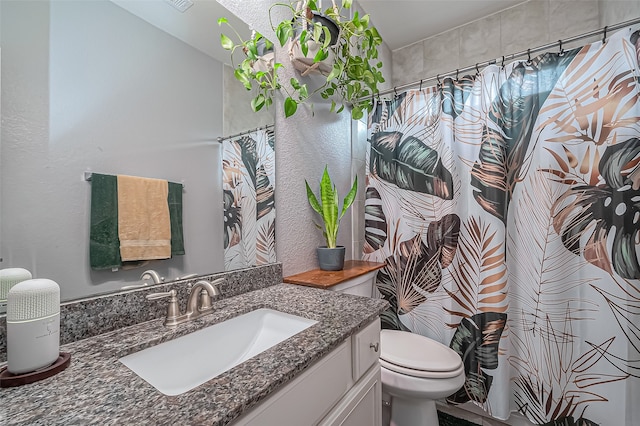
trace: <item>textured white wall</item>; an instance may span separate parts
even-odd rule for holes
[[[141,271],[90,271],[88,259],[90,184],[82,180],[83,170],[161,178],[185,183],[184,208],[185,256],[149,263],[164,276],[173,278],[184,273],[207,273],[223,269],[220,148],[213,140],[222,133],[222,64],[148,24],[108,1],[66,2],[22,2],[1,2],[2,106],[1,186],[2,194],[0,267],[25,267],[38,277],[53,279],[61,285],[63,300],[114,290],[124,285],[138,283]]]
[[[318,217],[308,204],[304,182],[306,178],[316,191],[325,165],[328,164],[330,174],[338,189],[341,199],[348,192],[351,182],[351,120],[347,112],[339,115],[329,112],[329,105],[316,101],[313,115],[308,108],[300,107],[293,117],[284,119],[283,102],[280,98],[275,109],[276,143],[276,207],[277,211],[276,226],[277,258],[283,265],[283,275],[287,276],[317,267],[315,248],[323,243],[322,233],[314,227],[314,221],[318,223]],[[280,48],[269,23],[268,10],[272,0],[255,0],[248,8],[245,0],[219,0],[223,5],[269,39],[276,41],[276,58],[288,54]],[[351,216],[346,214],[341,222],[337,243],[347,248],[347,259],[352,258]],[[297,74],[288,61],[282,61],[285,65],[280,77],[285,81]],[[286,16],[281,8],[275,8],[280,15],[273,14],[274,22],[278,22]]]

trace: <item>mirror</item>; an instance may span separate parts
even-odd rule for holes
[[[228,62],[228,53],[219,47],[218,17],[224,16],[248,33],[248,27],[214,1],[197,0],[183,13],[172,6],[192,2],[167,0],[25,1],[1,0],[0,5],[1,102],[0,177],[0,268],[22,267],[38,278],[49,278],[59,283],[63,301],[120,290],[124,286],[142,284],[141,272],[152,268],[168,281],[190,274],[208,274],[224,270],[223,192],[222,147],[217,138],[273,123],[273,110],[259,115],[247,112],[250,97],[223,62]],[[183,226],[185,255],[166,260],[156,260],[136,269],[92,270],[89,266],[89,243],[91,183],[85,180],[85,172],[130,175],[163,179],[183,184]]]

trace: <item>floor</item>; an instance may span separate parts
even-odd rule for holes
[[[439,426],[482,426],[475,423],[470,422],[466,420],[460,419],[445,413],[438,411]]]
[[[482,426],[482,425],[458,418],[443,412],[439,410],[438,415],[439,426]],[[383,403],[383,419],[382,426],[390,426],[390,404],[386,403],[387,404]]]
[[[450,405],[437,403],[439,420],[440,426],[529,426],[534,426],[524,419],[513,422],[513,421],[508,424],[496,419],[487,417]],[[382,420],[382,426],[390,426],[390,416],[391,410],[390,397],[383,393]],[[511,417],[518,417],[513,415]],[[518,420],[514,418],[513,420]]]

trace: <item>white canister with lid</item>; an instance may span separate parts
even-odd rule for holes
[[[9,290],[18,283],[32,278],[31,272],[23,268],[7,268],[3,269],[0,269],[0,313],[6,313],[6,303]]]
[[[15,285],[9,291],[7,299],[7,367],[9,372],[13,374],[21,374],[31,372],[49,366],[57,360],[59,356],[60,326],[60,290],[57,283],[49,279],[30,279]]]

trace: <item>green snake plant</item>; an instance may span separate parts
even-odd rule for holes
[[[339,213],[339,199],[337,190],[330,177],[326,165],[324,171],[320,184],[320,200],[319,202],[306,180],[305,182],[308,200],[311,206],[321,217],[324,223],[324,229],[320,225],[316,224],[318,228],[323,230],[323,236],[326,238],[327,248],[336,248],[336,242],[340,220],[348,209],[353,204],[357,190],[357,175],[350,190],[343,200],[343,206]]]

